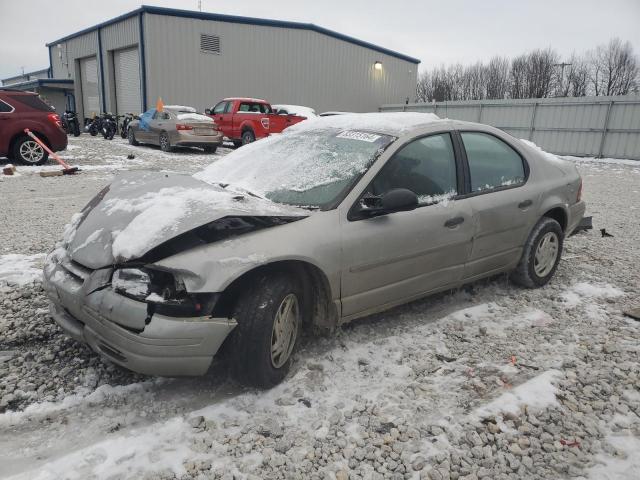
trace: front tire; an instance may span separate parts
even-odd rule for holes
[[[73,136],[76,137],[80,136],[80,129],[79,124],[77,121],[73,121],[75,122],[72,122],[72,128]]]
[[[560,225],[556,220],[548,217],[543,217],[536,224],[530,234],[525,245],[522,257],[516,269],[511,273],[511,281],[526,288],[537,288],[546,285],[554,275],[562,254],[564,234]]]
[[[166,132],[162,132],[159,137],[159,144],[162,151],[167,152],[171,152],[172,150],[168,134]]]
[[[36,141],[29,137],[22,137],[14,143],[13,154],[13,158],[17,161],[19,161],[27,165],[42,165],[48,160],[48,154]]]
[[[242,145],[247,145],[245,144],[253,143],[255,140],[255,134],[250,130],[245,130],[242,134]]]
[[[234,331],[230,351],[232,373],[236,380],[245,385],[263,388],[270,388],[281,382],[289,371],[292,355],[302,327],[303,293],[300,283],[285,274],[263,275],[255,279],[247,290],[238,299],[233,316],[237,320],[238,324]]]
[[[205,146],[204,148],[204,152],[210,154],[214,154],[217,150],[217,146]]]

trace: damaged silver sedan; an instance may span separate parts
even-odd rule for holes
[[[137,372],[167,376],[205,374],[219,350],[229,357],[232,371],[241,382],[266,388],[284,379],[303,327],[328,328],[484,277],[507,271],[515,282],[530,288],[545,285],[553,276],[561,257],[564,236],[576,228],[586,209],[581,197],[582,182],[574,166],[490,126],[440,119],[427,113],[347,114],[311,120],[290,128],[287,132],[238,149],[194,176],[153,172],[122,173],[73,218],[56,248],[48,255],[44,275],[53,318],[67,333],[112,361]]]

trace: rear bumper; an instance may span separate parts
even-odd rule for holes
[[[66,133],[60,129],[56,129],[53,133],[48,136],[48,138],[52,151],[56,152],[57,151],[61,151],[66,149],[68,144],[68,138]]]
[[[577,228],[584,215],[586,211],[586,203],[583,201],[579,201],[569,207],[569,215],[567,227],[566,234],[569,235]]]
[[[210,147],[222,145],[223,138],[223,134],[213,135],[195,135],[187,131],[178,131],[171,141],[173,145],[179,146],[200,147]]]
[[[133,371],[145,374],[164,376],[194,376],[206,373],[216,352],[236,325],[236,321],[225,318],[196,317],[188,318],[171,317],[155,314],[148,317],[146,303],[133,300],[116,293],[109,287],[85,295],[82,288],[82,281],[71,275],[60,265],[45,267],[44,288],[50,300],[50,313],[54,320],[69,336],[88,345],[95,351],[113,362]],[[142,332],[125,326],[139,323],[140,319],[144,319]]]

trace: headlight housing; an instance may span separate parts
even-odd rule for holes
[[[183,281],[172,273],[164,270],[157,270],[144,267],[136,268],[127,267],[114,270],[111,285],[116,292],[138,301],[147,302],[149,314],[157,313],[162,315],[183,317],[202,316],[210,315],[219,295],[207,293],[188,293]]]

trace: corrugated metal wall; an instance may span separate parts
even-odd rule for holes
[[[105,71],[101,73],[101,66],[98,55],[99,46],[98,31],[92,31],[71,39],[62,42],[58,45],[50,45],[53,78],[69,78],[74,79],[75,96],[77,100],[82,98],[79,64],[81,59],[94,56],[98,59],[98,69],[99,91],[101,96],[103,89],[102,85],[103,79],[105,96],[104,103],[108,111],[116,112],[116,106],[113,57],[114,51],[121,49],[138,45],[138,17],[135,16],[104,27],[100,29],[100,41],[102,48],[102,67]],[[81,117],[87,116],[90,112],[84,112],[81,101],[76,101],[77,110]],[[102,99],[100,110],[102,110]]]
[[[417,65],[408,61],[310,30],[235,23],[147,13],[143,14],[146,79],[147,105],[154,105],[158,96],[167,103],[191,105],[201,110],[214,105],[221,97],[246,96],[264,98],[274,103],[309,105],[317,110],[375,111],[380,104],[404,101],[414,95],[417,76]],[[91,56],[97,57],[101,101],[107,111],[116,112],[116,97],[113,56],[117,50],[139,46],[139,19],[136,15],[75,37],[50,46],[53,77],[79,79],[79,60]],[[221,54],[203,53],[200,49],[200,34],[220,36]],[[75,98],[82,98],[80,81],[75,81]],[[382,70],[376,70],[373,63],[382,62]],[[100,43],[102,48],[102,63],[98,54]],[[79,115],[84,115],[82,107],[78,101]]]
[[[640,96],[623,96],[621,97],[591,97],[512,100],[494,100],[384,105],[379,108],[380,111],[418,111],[435,113],[442,118],[448,118],[483,123],[497,127],[519,138],[529,139],[545,150],[561,155],[598,156],[640,160]]]
[[[165,102],[191,105],[201,110],[212,106],[221,98],[233,96],[247,96],[265,98],[273,103],[300,104],[322,110],[375,111],[381,103],[400,102],[414,95],[418,66],[410,62],[315,32],[306,30],[241,24],[149,14],[144,14],[146,45],[148,98],[151,105],[159,95]],[[200,33],[220,36],[221,54],[202,53],[200,49]],[[380,72],[373,67],[375,61],[382,61],[383,68]]]

